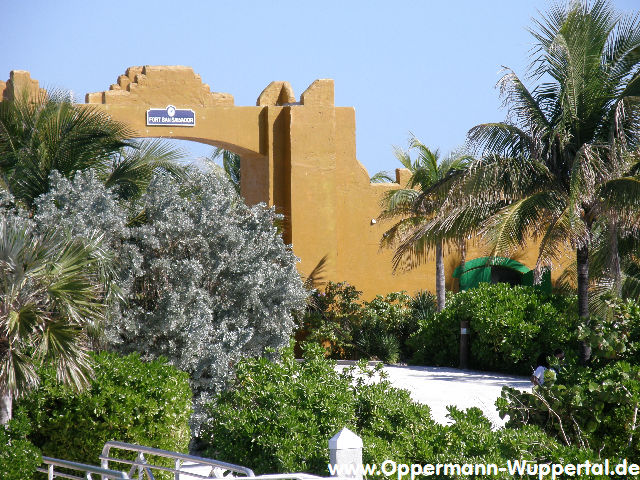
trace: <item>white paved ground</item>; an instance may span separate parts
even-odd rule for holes
[[[481,409],[494,426],[501,426],[505,423],[499,416],[495,406],[495,401],[499,396],[503,386],[509,386],[523,390],[531,389],[531,384],[528,378],[524,377],[487,372],[482,372],[441,367],[403,366],[385,366],[384,370],[389,376],[388,380],[396,387],[409,390],[414,401],[430,405],[433,419],[442,424],[448,423],[446,406],[454,405],[462,409],[477,407]],[[342,364],[337,368],[345,368]]]

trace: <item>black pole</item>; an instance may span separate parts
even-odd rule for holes
[[[470,334],[469,330],[470,322],[467,320],[461,320],[460,323],[460,369],[468,369],[469,365],[469,352]]]

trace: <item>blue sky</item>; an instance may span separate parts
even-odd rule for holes
[[[397,168],[391,145],[406,146],[409,130],[428,145],[445,153],[464,144],[467,130],[478,123],[505,119],[495,85],[504,65],[524,76],[533,39],[526,29],[550,5],[547,0],[370,1],[351,0],[314,2],[308,1],[217,1],[113,0],[107,1],[5,1],[1,9],[3,30],[0,40],[0,78],[6,80],[11,69],[26,69],[45,87],[70,89],[84,102],[84,93],[105,90],[130,65],[189,65],[216,91],[234,94],[236,105],[253,105],[262,89],[272,80],[288,80],[297,97],[317,78],[334,78],[336,105],[356,107],[357,156],[370,173]],[[613,0],[613,6],[622,11],[640,10],[639,0]],[[208,153],[211,147],[187,144],[195,157]]]

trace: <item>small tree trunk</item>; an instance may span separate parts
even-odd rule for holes
[[[12,417],[12,394],[8,390],[2,389],[0,392],[0,425],[6,425]]]
[[[443,256],[443,252],[442,243],[438,242],[436,246],[436,287],[437,309],[438,312],[443,310],[445,305],[445,278]]]
[[[580,320],[587,326],[589,323],[589,300],[588,296],[589,278],[588,246],[584,246],[577,249],[577,270],[578,304],[578,312]],[[584,365],[589,362],[591,355],[591,348],[587,340],[583,340],[581,347],[581,355],[580,362]]]
[[[619,297],[621,296],[622,286],[622,278],[620,261],[618,243],[618,230],[616,221],[612,221],[610,227],[610,241],[611,249],[610,268],[613,278],[615,294]]]

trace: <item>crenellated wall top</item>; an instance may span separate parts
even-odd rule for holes
[[[211,92],[209,85],[202,82],[200,75],[196,74],[191,67],[183,66],[148,66],[130,66],[123,75],[119,76],[116,83],[111,85],[108,91],[88,93],[85,98],[86,103],[95,104],[120,104],[150,106],[178,103],[182,105],[207,107],[214,106],[234,106],[233,96],[227,93]]]
[[[27,95],[29,99],[34,100],[46,94],[46,90],[39,87],[39,81],[31,78],[29,71],[19,70],[11,70],[9,79],[6,82],[0,81],[0,101],[5,100],[11,100],[17,97],[15,95]]]

